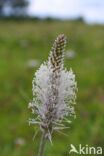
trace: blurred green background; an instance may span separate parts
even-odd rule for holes
[[[0,20],[0,91],[0,156],[37,156],[37,154],[41,133],[38,134],[33,142],[34,132],[35,134],[34,126],[29,126],[27,120],[31,117],[31,113],[28,109],[28,104],[32,99],[32,81],[35,71],[39,68],[40,64],[47,60],[50,51],[53,43],[56,38],[60,33],[64,33],[67,37],[67,44],[65,54],[65,66],[69,70],[71,66],[73,70],[76,75],[76,80],[78,84],[77,104],[75,107],[77,118],[75,119],[70,119],[73,121],[69,129],[62,131],[69,136],[62,135],[54,131],[53,138],[53,144],[52,146],[48,140],[45,156],[67,156],[70,149],[70,144],[72,144],[78,149],[79,144],[97,147],[98,146],[104,147],[104,26],[96,25],[88,25],[81,21],[74,21],[42,20],[37,21],[35,20]],[[71,154],[72,156],[75,154]]]

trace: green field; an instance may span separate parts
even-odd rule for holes
[[[63,131],[69,136],[62,135],[54,131],[53,140],[53,144],[52,146],[48,140],[47,144],[47,148],[45,156],[69,156],[68,152],[70,149],[70,144],[74,144],[77,149],[79,144],[92,146],[96,147],[99,146],[104,147],[104,26],[94,25],[88,25],[80,21],[27,21],[0,20],[0,156],[37,156],[38,149],[41,133],[38,134],[33,142],[34,126],[29,126],[27,121],[30,116],[31,118],[31,113],[28,109],[28,104],[32,99],[32,80],[35,72],[39,67],[39,65],[47,59],[53,43],[56,38],[60,33],[64,33],[67,37],[67,42],[66,51],[71,50],[75,52],[75,56],[71,58],[65,58],[65,65],[69,70],[71,66],[76,75],[76,79],[78,83],[77,105],[75,107],[77,117],[71,124],[69,129]],[[33,67],[28,63],[32,60],[38,60],[39,64],[35,67]],[[75,154],[71,154],[72,156]]]

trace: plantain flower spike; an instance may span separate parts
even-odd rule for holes
[[[65,126],[65,123],[71,123],[70,119],[69,121],[69,116],[75,115],[73,104],[75,104],[76,98],[77,84],[75,80],[75,76],[72,71],[72,69],[69,70],[71,71],[67,71],[64,67],[64,50],[66,43],[66,38],[64,34],[60,34],[57,38],[54,43],[47,62],[43,63],[40,67],[36,72],[34,76],[34,78],[32,82],[33,89],[33,99],[31,103],[29,103],[29,107],[30,109],[31,107],[34,118],[33,119],[29,119],[29,124],[38,124],[40,128],[40,130],[45,132],[45,137],[49,138],[50,142],[51,141],[51,137],[54,130],[59,131],[62,129],[69,128]]]

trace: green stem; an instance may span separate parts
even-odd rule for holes
[[[46,140],[45,136],[45,132],[46,131],[42,132],[41,140],[39,149],[38,156],[43,156],[44,152],[44,150],[47,138]]]

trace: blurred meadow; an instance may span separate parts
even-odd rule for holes
[[[104,26],[98,25],[88,25],[81,21],[75,21],[43,20],[35,21],[37,20],[2,20],[1,18],[0,23],[0,90],[1,88],[0,95],[0,156],[37,156],[37,152],[41,135],[40,131],[33,142],[33,138],[35,131],[34,126],[28,126],[28,120],[31,115],[31,113],[28,107],[28,103],[33,99],[32,92],[32,81],[35,71],[39,68],[40,64],[47,60],[50,51],[53,43],[56,38],[60,33],[64,33],[67,37],[67,44],[65,52],[65,66],[68,70],[71,67],[76,75],[76,80],[78,83],[77,104],[75,107],[77,118],[74,120],[72,117],[72,122],[69,129],[62,131],[69,136],[65,136],[54,131],[53,140],[53,144],[52,146],[48,140],[47,144],[47,148],[45,152],[45,156],[69,156],[70,144],[74,144],[77,149],[79,144],[97,147],[98,146],[104,147]],[[70,154],[73,156],[76,154]]]

